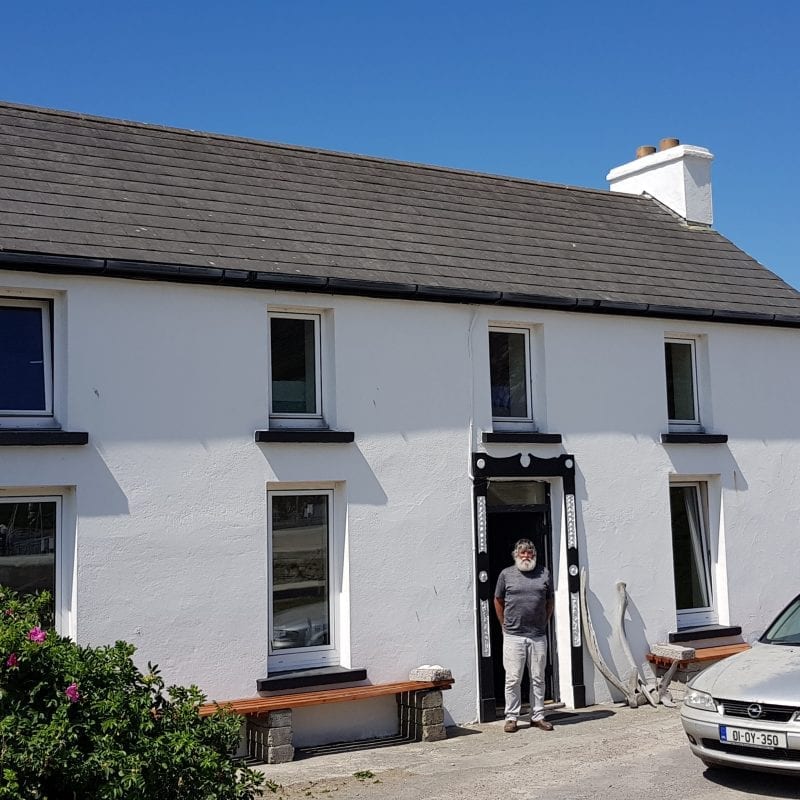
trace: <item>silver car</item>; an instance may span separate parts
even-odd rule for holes
[[[800,775],[800,594],[788,605],[751,649],[714,664],[696,676],[689,684],[681,712],[681,718],[692,752],[710,767],[725,766],[769,772]]]

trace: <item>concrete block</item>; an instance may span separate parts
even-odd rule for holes
[[[422,726],[421,741],[426,742],[438,741],[446,739],[446,730],[443,724],[437,725],[426,725]]]
[[[425,726],[434,725],[442,725],[444,721],[444,710],[442,706],[438,708],[430,708],[420,709],[420,724]]]
[[[427,708],[442,707],[442,692],[439,690],[430,690],[417,692],[417,700],[416,705],[420,708]]]
[[[258,718],[259,722],[265,722],[267,727],[291,727],[292,723],[292,713],[291,709],[284,709],[270,712],[264,717]]]
[[[267,752],[266,763],[271,764],[277,764],[291,762],[294,756],[294,747],[287,744],[267,748]]]
[[[659,643],[652,646],[650,651],[655,655],[676,660],[685,660],[694,658],[696,653],[694,648],[679,645]]]
[[[266,731],[266,741],[268,747],[273,747],[292,744],[293,731],[291,727],[285,726],[287,727],[281,727],[271,728]]]
[[[410,671],[409,676],[409,680],[428,681],[452,679],[452,671],[439,665],[423,665]]]

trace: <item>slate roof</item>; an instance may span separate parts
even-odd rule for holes
[[[22,264],[16,254],[31,254],[34,268],[147,277],[184,277],[245,283],[360,291],[448,299],[485,299],[522,305],[573,306],[725,317],[727,312],[790,324],[800,321],[800,294],[714,230],[690,226],[649,198],[192,132],[0,103],[0,267]]]

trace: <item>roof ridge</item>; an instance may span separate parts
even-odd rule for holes
[[[101,116],[66,110],[14,103],[0,100],[0,109],[6,109],[36,113],[41,115],[106,124],[154,132],[167,133],[268,147],[294,152],[322,155],[388,165],[408,167],[429,171],[506,181],[510,182],[598,195],[642,199],[643,195],[543,181],[515,176],[404,160],[378,156],[270,141],[249,137],[129,120]]]

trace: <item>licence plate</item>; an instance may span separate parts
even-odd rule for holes
[[[719,725],[719,741],[735,745],[766,748],[787,748],[787,737],[786,733],[764,731]]]

